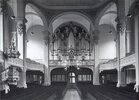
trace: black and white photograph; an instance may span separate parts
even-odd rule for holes
[[[139,100],[139,0],[0,0],[0,100]]]

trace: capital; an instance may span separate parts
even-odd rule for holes
[[[123,34],[126,30],[126,22],[125,18],[121,18],[117,17],[115,20],[117,23],[117,27],[118,33],[119,33]]]

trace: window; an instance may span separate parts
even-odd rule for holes
[[[69,77],[70,79],[69,78],[70,83],[76,83],[75,78],[75,73],[71,72],[70,74],[69,72]]]

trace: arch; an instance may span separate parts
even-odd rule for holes
[[[28,5],[33,8],[42,20],[44,24],[45,27],[48,28],[48,24],[47,19],[44,15],[34,4],[28,3],[27,5],[26,3],[26,8],[27,6]]]
[[[106,14],[111,13],[111,12],[115,14],[115,12],[114,11],[110,11],[106,12],[107,10],[115,4],[116,5],[116,3],[115,2],[111,2],[96,16],[95,22],[94,26],[95,24],[95,28],[98,28],[99,24],[99,22],[102,16]],[[118,6],[116,6],[116,7],[117,7]],[[116,10],[117,10],[117,9],[116,8]]]
[[[88,31],[85,26],[84,26],[81,24],[77,22],[72,21],[70,21],[76,25],[81,27],[81,28],[85,29],[85,30],[88,34]],[[56,32],[59,27],[63,27],[71,22],[69,21],[64,23],[63,23],[57,27],[54,31],[54,34]]]
[[[50,73],[52,74],[50,74],[51,76],[51,80],[52,84],[57,83],[62,83],[67,84],[67,73],[64,68],[57,68],[53,69]]]
[[[52,76],[53,73],[57,74],[61,74],[62,71],[64,73],[62,74],[67,74],[67,73],[64,68],[56,68],[54,69],[50,72]]]
[[[26,73],[27,80],[26,78],[27,83],[34,84],[34,83],[37,84],[43,84],[44,80],[44,73],[41,71],[39,71],[35,70],[37,71],[33,70],[27,70]]]
[[[139,6],[139,2],[138,1],[134,1],[131,5],[129,9],[128,14],[132,15],[130,16],[135,16],[137,9],[139,9],[139,8],[136,8]]]
[[[137,68],[133,65],[127,65],[129,66],[125,66],[121,67],[121,71],[124,71],[126,69],[130,69],[131,68],[135,69]]]
[[[84,74],[84,73],[88,74],[92,74],[93,76],[93,71],[89,68],[82,67],[78,70],[77,74],[81,74],[80,73]]]
[[[51,18],[49,26],[49,30],[50,28],[52,32],[53,28],[52,30],[52,23],[53,25],[54,21],[57,21],[55,20],[63,16],[68,15],[75,15],[79,16],[83,18],[89,22],[92,29],[94,30],[94,28],[93,19],[88,15],[84,13],[78,12],[62,12],[64,13],[60,13],[55,16],[52,18]],[[90,30],[90,29],[89,28],[89,30]]]

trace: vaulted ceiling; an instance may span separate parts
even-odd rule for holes
[[[44,8],[55,9],[72,8],[70,9],[79,8],[81,7],[82,8],[95,8],[99,7],[105,3],[111,0],[33,0],[31,1],[38,5]],[[77,7],[74,7],[75,6]]]

